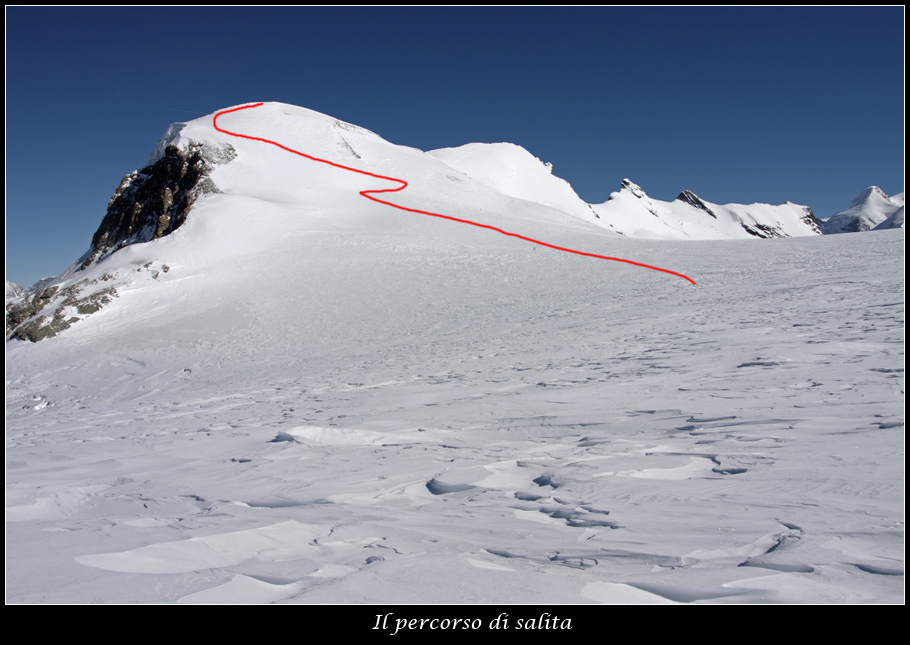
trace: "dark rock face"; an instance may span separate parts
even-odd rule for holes
[[[819,235],[823,234],[821,223],[815,216],[811,208],[807,206],[803,207],[806,214],[800,219],[804,222],[814,230]]]
[[[717,219],[716,214],[696,195],[690,191],[684,189],[676,199],[684,202],[707,213],[713,218]]]
[[[184,223],[193,204],[202,194],[220,192],[208,176],[217,164],[227,163],[237,156],[231,145],[205,146],[200,143],[192,143],[182,149],[172,145],[167,146],[162,157],[140,171],[135,171],[124,177],[109,203],[106,215],[93,237],[90,249],[81,263],[80,271],[109,254],[130,244],[150,241],[170,234]]]
[[[193,205],[202,194],[220,192],[209,176],[216,165],[228,163],[237,156],[234,148],[226,144],[213,146],[195,142],[179,146],[161,144],[155,154],[154,161],[140,171],[135,171],[124,177],[108,204],[107,213],[92,239],[91,249],[79,260],[79,272],[127,245],[150,241],[170,234],[184,223]],[[39,284],[33,289],[6,301],[6,340],[16,339],[34,342],[53,337],[87,316],[94,314],[118,296],[118,274],[106,273],[99,278],[67,282],[67,286]],[[136,270],[149,271],[152,280],[169,271],[168,265],[155,266],[151,262]],[[173,133],[180,131],[172,127]]]
[[[761,224],[750,225],[742,222],[741,225],[746,232],[756,237],[764,239],[778,238],[787,237],[775,227]]]

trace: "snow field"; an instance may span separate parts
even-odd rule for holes
[[[467,603],[697,602],[903,602],[903,232],[755,242],[657,242],[618,240],[610,244],[692,274],[699,286],[649,271],[560,254],[467,230],[443,238],[414,222],[414,228],[347,235],[334,229],[285,229],[270,257],[254,239],[229,260],[198,247],[195,259],[137,287],[136,302],[170,302],[169,289],[183,294],[164,316],[115,300],[104,325],[88,319],[65,336],[7,348],[7,600],[13,602],[392,602]],[[559,233],[582,244],[585,234]]]

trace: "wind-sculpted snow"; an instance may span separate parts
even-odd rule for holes
[[[7,602],[501,603],[900,603],[904,601],[903,231],[756,241],[686,242],[619,240],[612,244],[635,257],[655,257],[700,277],[698,288],[681,288],[655,273],[617,264],[598,271],[584,258],[540,251],[478,230],[445,239],[421,216],[367,233],[299,225],[299,211],[243,203],[285,234],[260,246],[268,227],[237,240],[226,195],[215,196],[160,248],[178,259],[166,274],[124,285],[118,299],[66,333],[38,344],[17,343],[7,349]],[[227,262],[201,239],[233,242],[235,262]],[[345,130],[351,146],[366,159],[372,154],[367,141]],[[145,259],[139,246],[119,251],[137,263]],[[570,228],[566,242],[587,240]]]

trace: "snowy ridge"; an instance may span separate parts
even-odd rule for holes
[[[443,161],[499,193],[556,208],[612,232],[631,237],[654,239],[742,239],[817,235],[821,232],[811,210],[807,207],[789,203],[778,206],[763,204],[718,206],[702,200],[689,191],[683,191],[672,204],[649,198],[643,189],[627,179],[623,180],[620,191],[612,194],[606,203],[598,205],[587,204],[577,196],[569,183],[553,175],[551,165],[543,163],[519,146],[505,143],[475,144],[455,148],[430,151],[428,154]]]
[[[681,239],[706,240],[793,237],[816,235],[822,233],[809,207],[789,203],[776,206],[765,204],[742,205],[738,204],[717,205],[703,200],[689,191],[683,191],[673,203],[650,198],[641,187],[625,178],[619,191],[612,193],[609,200],[603,204],[590,206],[606,227],[631,237],[653,239]]]
[[[85,287],[108,281],[105,299],[129,289],[131,272],[151,265],[190,266],[201,276],[226,275],[252,257],[270,255],[287,240],[321,231],[359,235],[396,235],[410,245],[424,237],[434,244],[461,244],[468,249],[485,243],[491,234],[465,230],[464,226],[434,222],[366,202],[359,192],[365,188],[388,189],[388,181],[341,172],[337,167],[293,156],[288,149],[381,176],[407,177],[408,188],[396,202],[406,207],[443,213],[565,247],[565,236],[581,234],[588,238],[582,249],[596,254],[602,235],[597,227],[563,210],[573,194],[568,185],[543,171],[551,182],[552,200],[541,194],[534,196],[548,203],[517,198],[490,188],[499,178],[487,182],[477,181],[435,157],[415,149],[391,144],[369,131],[310,110],[278,103],[267,103],[253,109],[223,115],[231,131],[282,144],[282,148],[216,131],[212,116],[171,126],[156,146],[151,165],[125,176],[109,205],[108,212],[94,236],[91,248],[61,277],[59,289],[19,310],[13,322],[30,327],[13,335],[31,340],[55,336],[84,318],[75,314],[62,318],[62,307],[75,302]],[[522,168],[542,164],[513,153]]]
[[[704,210],[680,200],[670,203],[649,199],[639,187],[622,189],[602,205],[588,205],[575,194],[569,183],[553,174],[553,169],[516,144],[503,143],[491,144],[472,143],[459,147],[425,152],[389,143],[372,132],[308,109],[277,103],[266,103],[254,113],[232,115],[232,123],[245,124],[263,138],[274,140],[317,157],[355,165],[379,174],[402,177],[412,184],[407,193],[437,203],[443,198],[446,204],[461,201],[467,205],[488,200],[486,212],[502,207],[502,197],[524,200],[563,213],[612,232],[631,237],[674,239],[716,239],[813,235],[820,234],[807,207],[790,204],[780,206],[732,204],[719,208],[714,222],[704,222]],[[256,151],[249,163],[237,164],[221,173],[230,177],[214,181],[230,193],[266,197],[274,201],[314,204],[336,203],[332,180],[319,191],[301,191],[299,175],[280,170],[287,165],[277,151]],[[212,130],[210,116],[183,124],[174,124],[160,141],[151,159],[157,159],[168,145],[185,146],[194,141],[212,145],[235,145],[237,140]],[[425,193],[434,183],[445,186],[441,194]],[[638,201],[625,199],[627,193],[642,193]],[[432,180],[422,187],[418,183],[424,178]]]
[[[402,177],[411,184],[406,193],[410,204],[483,210],[488,219],[491,213],[515,211],[524,208],[509,201],[517,199],[536,204],[546,224],[566,224],[565,215],[628,237],[679,239],[711,239],[794,236],[819,234],[809,211],[803,206],[731,205],[716,209],[715,222],[705,222],[704,209],[679,200],[669,204],[648,198],[640,188],[624,188],[603,205],[588,205],[575,194],[569,183],[552,174],[552,168],[515,144],[468,144],[462,147],[425,152],[389,143],[372,132],[308,109],[277,103],[266,103],[254,111],[229,114],[230,123],[265,139],[279,141],[293,149],[383,175]],[[303,182],[298,168],[279,150],[269,150],[214,130],[211,116],[184,123],[173,123],[156,146],[149,163],[160,160],[169,145],[183,149],[200,144],[210,149],[241,145],[241,159],[214,172],[212,180],[224,193],[306,208],[349,210],[351,179],[325,168],[307,168],[308,175]],[[638,200],[627,199],[628,195],[640,193]]]
[[[507,143],[484,144],[473,143],[456,148],[434,150],[427,153],[489,188],[504,195],[542,204],[570,214],[580,219],[594,223],[595,216],[589,205],[579,198],[568,182],[554,175],[552,165],[542,162],[520,146]]]

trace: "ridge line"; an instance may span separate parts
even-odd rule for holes
[[[494,226],[459,218],[403,206],[374,197],[373,194],[401,191],[409,185],[405,180],[381,175],[350,167],[304,153],[272,140],[228,131],[218,126],[218,118],[224,115],[248,109],[259,107],[264,104],[260,102],[217,112],[213,119],[213,126],[216,131],[232,136],[269,144],[296,155],[341,169],[379,179],[395,182],[402,185],[395,188],[361,190],[359,194],[369,200],[404,211],[435,217],[494,231],[506,236],[512,237],[555,250],[593,258],[624,263],[680,277],[695,285],[695,281],[683,274],[670,270],[625,259],[585,252],[558,246],[498,228]]]

